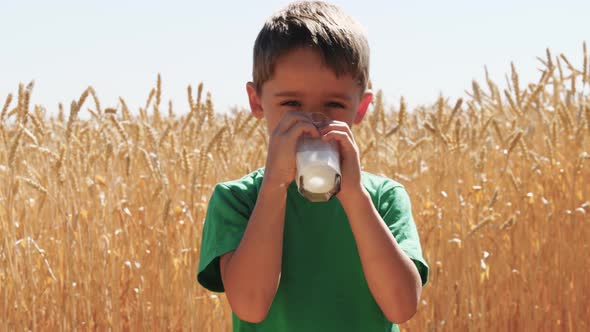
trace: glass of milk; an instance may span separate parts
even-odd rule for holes
[[[300,194],[310,201],[315,202],[323,202],[329,200],[340,191],[341,178],[340,159],[338,145],[336,141],[325,142],[318,138],[313,138],[305,134],[298,142],[296,153],[296,160],[297,174],[296,183]],[[322,113],[308,113],[316,127],[321,128],[329,118]]]

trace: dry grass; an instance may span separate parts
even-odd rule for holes
[[[16,100],[9,94],[0,115],[0,330],[145,329],[211,331],[230,330],[231,319],[226,299],[201,289],[195,281],[202,224],[212,186],[218,181],[236,178],[263,165],[267,141],[263,124],[241,110],[226,115],[215,114],[210,94],[203,96],[203,86],[199,84],[196,101],[188,88],[190,114],[176,118],[169,103],[167,117],[160,106],[161,82],[159,78],[139,116],[133,116],[122,98],[118,108],[102,108],[92,87],[71,103],[67,121],[62,106],[57,118],[48,118],[43,107],[28,105],[33,85],[20,86]],[[431,280],[424,290],[418,314],[401,328],[418,332],[435,329],[464,331],[511,330],[590,330],[588,241],[590,237],[590,110],[588,54],[580,70],[564,56],[554,57],[549,52],[541,59],[543,74],[538,82],[523,86],[513,65],[509,89],[502,91],[488,78],[484,88],[474,81],[468,100],[451,101],[442,97],[432,105],[406,111],[403,100],[399,107],[386,107],[378,97],[372,114],[355,131],[366,170],[387,175],[405,184],[410,192],[426,258],[431,266]],[[87,111],[93,116],[87,121],[78,120],[78,113]]]

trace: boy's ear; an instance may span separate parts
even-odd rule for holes
[[[249,101],[249,103],[253,116],[257,118],[257,119],[261,119],[265,116],[264,115],[261,103],[260,98],[253,83],[254,82],[247,82],[246,87],[247,92]]]
[[[358,106],[355,119],[354,120],[354,124],[359,124],[363,119],[371,102],[373,98],[373,93],[371,90],[367,89],[363,94],[363,96]]]

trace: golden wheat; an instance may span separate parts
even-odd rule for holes
[[[9,93],[1,110],[0,199],[0,330],[152,330],[229,331],[232,325],[229,306],[224,296],[207,292],[195,282],[203,222],[211,190],[217,182],[234,179],[263,166],[268,139],[264,123],[241,109],[222,115],[216,113],[211,95],[199,84],[195,101],[191,85],[187,89],[186,116],[175,117],[169,101],[168,117],[160,117],[162,81],[159,75],[138,115],[133,115],[121,97],[121,119],[117,119],[117,108],[102,106],[92,86],[71,103],[67,121],[61,103],[56,117],[46,118],[44,109],[38,105],[28,112],[33,83],[18,86],[17,107],[11,106],[13,96]],[[377,92],[372,112],[362,124],[353,128],[365,170],[398,179],[409,190],[425,256],[431,267],[430,283],[423,290],[418,314],[400,328],[410,331],[443,330],[590,330],[590,302],[585,294],[590,285],[586,242],[590,234],[590,98],[587,94],[588,56],[584,42],[584,58],[579,68],[563,55],[538,58],[543,70],[537,83],[525,85],[511,62],[507,89],[501,91],[485,71],[485,84],[473,81],[467,99],[459,98],[452,104],[442,95],[432,104],[408,110],[403,97],[397,108],[384,106],[382,92]],[[88,95],[95,101],[89,121],[77,118]]]

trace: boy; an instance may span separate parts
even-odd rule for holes
[[[427,281],[428,267],[423,258],[418,234],[412,217],[409,197],[403,186],[392,180],[361,171],[359,152],[349,126],[360,123],[372,99],[372,93],[367,89],[369,58],[368,42],[363,29],[337,7],[321,2],[298,2],[290,5],[270,18],[259,33],[254,46],[253,79],[246,87],[253,116],[267,121],[269,140],[266,166],[240,179],[217,184],[211,197],[204,225],[197,280],[210,291],[225,292],[233,312],[233,331],[398,331],[397,324],[411,318],[416,312],[422,287]],[[299,194],[295,182],[295,152],[298,139],[305,134],[338,143],[341,157],[341,191],[328,202],[311,203]],[[331,120],[321,129],[316,128],[309,117],[310,112],[322,112]]]

